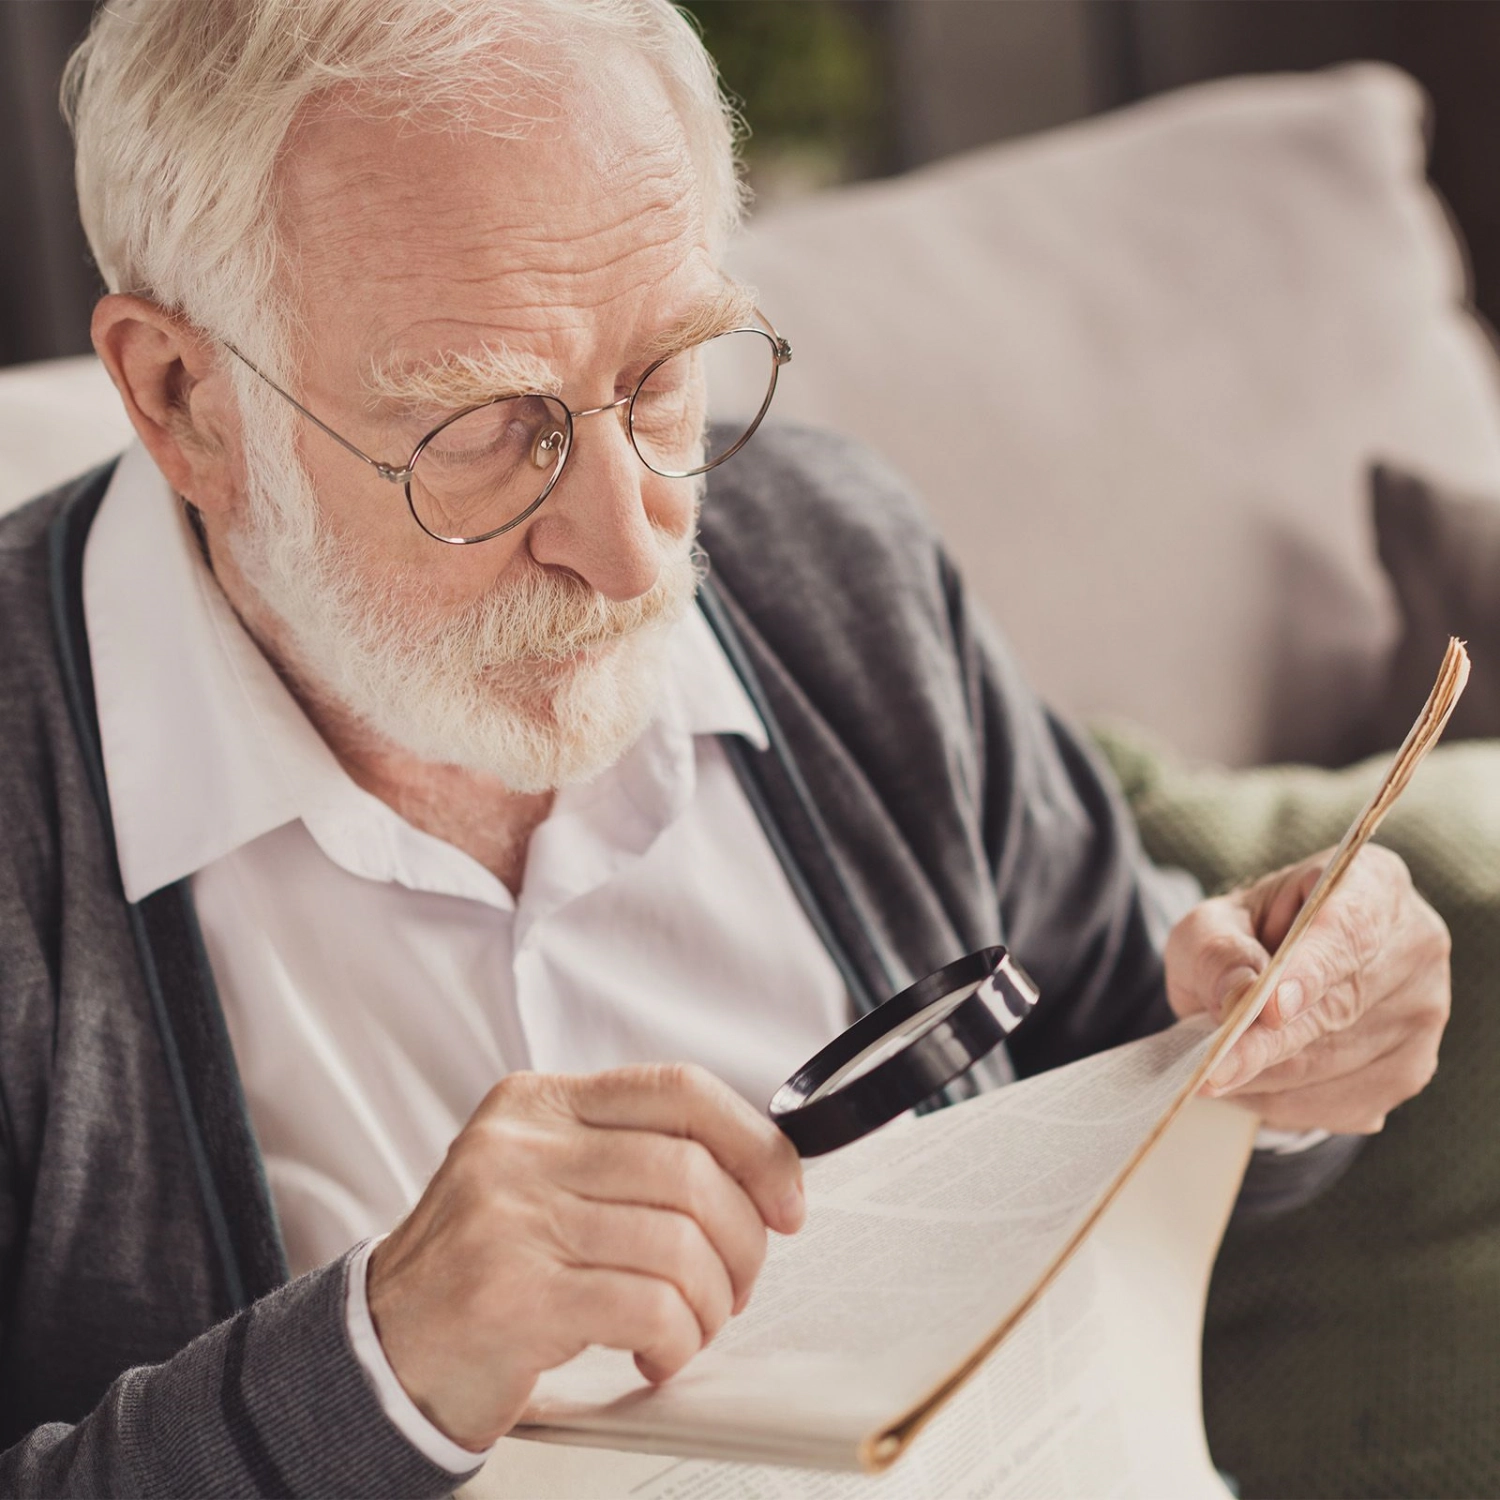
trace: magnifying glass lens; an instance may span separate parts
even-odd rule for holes
[[[1036,987],[1002,946],[977,951],[927,976],[862,1017],[818,1053],[779,1088],[769,1103],[769,1115],[804,1156],[818,1155],[856,1139],[932,1097],[1011,1035],[1033,1010],[1038,998]]]
[[[867,1073],[918,1040],[944,1020],[980,987],[976,982],[940,999],[903,1022],[898,1023],[831,1074],[808,1097],[807,1102],[815,1102]]]

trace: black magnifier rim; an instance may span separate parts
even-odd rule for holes
[[[819,1155],[848,1144],[933,1096],[1014,1032],[1016,1022],[1005,1025],[979,987],[994,976],[1013,1017],[1026,1015],[1035,1003],[1035,988],[1016,969],[1005,947],[993,946],[974,952],[930,974],[861,1018],[812,1058],[777,1090],[769,1105],[770,1116],[804,1158]],[[884,1036],[961,989],[972,986],[975,990],[942,1018],[890,1056],[818,1099],[811,1098],[832,1076]]]

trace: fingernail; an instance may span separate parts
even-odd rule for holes
[[[788,1190],[779,1203],[779,1216],[784,1224],[788,1225],[788,1232],[800,1228],[806,1213],[805,1197],[802,1189],[800,1185]]]
[[[1257,971],[1249,967],[1245,966],[1231,971],[1220,980],[1214,999],[1214,1008],[1217,1015],[1222,1017],[1229,1004],[1251,984],[1257,976]]]
[[[1222,1063],[1210,1075],[1207,1081],[1210,1088],[1214,1093],[1221,1093],[1228,1089],[1239,1074],[1240,1068],[1239,1064],[1231,1059]]]
[[[1303,1009],[1306,999],[1303,985],[1298,980],[1285,980],[1278,986],[1276,994],[1278,1013],[1283,1023],[1289,1021]]]

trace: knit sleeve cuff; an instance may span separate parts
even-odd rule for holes
[[[432,1463],[457,1476],[469,1474],[486,1459],[493,1448],[476,1453],[455,1443],[422,1413],[405,1390],[385,1355],[370,1313],[367,1291],[367,1275],[370,1256],[380,1239],[364,1241],[352,1254],[348,1263],[345,1299],[345,1316],[352,1348],[386,1416],[408,1442]]]
[[[1310,1139],[1316,1133],[1308,1132],[1308,1139],[1300,1139],[1301,1133],[1279,1144],[1258,1142],[1248,1167],[1234,1209],[1234,1221],[1240,1223],[1269,1218],[1305,1205],[1332,1186],[1352,1164],[1365,1143],[1366,1136],[1321,1133],[1321,1139]]]

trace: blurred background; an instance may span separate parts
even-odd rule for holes
[[[689,6],[752,128],[747,156],[759,203],[766,205],[837,182],[896,173],[972,147],[1054,126],[1185,84],[1236,73],[1309,69],[1363,57],[1395,62],[1420,80],[1435,104],[1432,178],[1455,212],[1472,254],[1479,307],[1500,322],[1500,196],[1492,189],[1492,143],[1500,134],[1500,6],[1488,0],[697,0]],[[88,310],[98,289],[72,205],[69,143],[55,103],[62,62],[87,27],[93,0],[18,0],[0,8],[0,364],[86,351]]]

